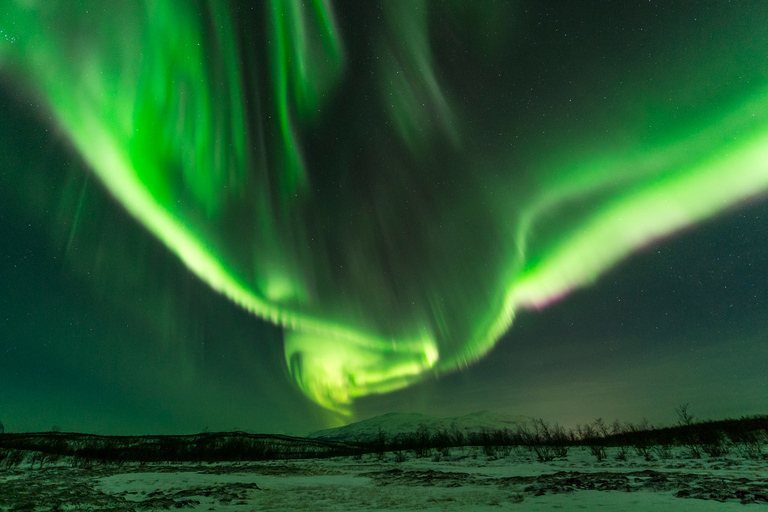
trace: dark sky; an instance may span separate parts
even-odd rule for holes
[[[656,2],[519,2],[399,1],[384,3],[334,2],[329,25],[305,11],[306,26],[292,24],[297,14],[277,0],[252,13],[248,3],[167,2],[167,12],[149,12],[128,0],[117,3],[122,27],[95,2],[74,9],[55,1],[48,13],[1,7],[0,26],[0,135],[0,419],[8,431],[62,430],[135,434],[237,429],[298,434],[392,411],[452,416],[482,410],[538,416],[570,426],[599,418],[672,423],[675,407],[686,402],[700,419],[765,413],[768,403],[768,168],[763,162],[768,146],[768,70],[764,65],[768,11],[760,1],[718,6],[696,1],[671,10]],[[512,311],[515,322],[497,341],[496,326]],[[224,283],[199,261],[220,263]],[[188,29],[183,37],[170,29],[177,24]],[[352,412],[341,416],[317,404]]]
[[[390,408],[433,412],[437,414],[470,412],[480,408],[549,418],[572,425],[603,417],[635,422],[644,417],[655,424],[676,422],[674,407],[688,402],[702,420],[762,413],[767,407],[768,381],[765,374],[768,351],[766,276],[768,272],[766,233],[768,225],[768,203],[756,201],[709,223],[642,250],[588,289],[581,290],[545,311],[525,313],[486,358],[467,370],[392,395],[368,399],[360,406],[366,415]]]

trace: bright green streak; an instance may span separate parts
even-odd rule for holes
[[[702,83],[670,88],[677,101],[746,72],[753,80],[741,93],[710,97],[714,106],[677,117],[665,105],[667,91],[625,97],[623,115],[597,109],[578,128],[591,137],[559,136],[556,144],[532,134],[519,154],[482,146],[484,135],[476,135],[469,105],[446,84],[431,49],[428,0],[391,0],[383,11],[384,22],[373,33],[371,73],[379,76],[370,95],[374,112],[342,119],[329,163],[307,158],[304,147],[332,127],[323,124],[349,76],[343,41],[330,1],[270,0],[259,9],[263,39],[242,39],[249,25],[232,17],[226,1],[111,2],[107,13],[99,2],[3,2],[0,20],[13,20],[14,41],[0,39],[0,73],[45,101],[58,126],[116,199],[211,287],[258,316],[285,327],[285,357],[298,386],[318,404],[345,413],[355,398],[402,388],[435,373],[452,371],[485,355],[509,327],[518,310],[541,308],[577,288],[589,285],[636,250],[768,190],[768,78],[757,57],[764,48],[757,42],[725,73],[717,58]],[[666,130],[648,130],[621,117],[634,108]],[[601,115],[623,130],[623,139],[591,125]],[[382,147],[369,161],[354,160],[363,144]],[[358,173],[379,181],[376,186],[342,185]],[[660,75],[674,84],[674,68]],[[410,180],[423,169],[428,180]],[[443,152],[461,156],[440,160]]]

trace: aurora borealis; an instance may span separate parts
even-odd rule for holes
[[[29,218],[39,224],[34,245],[42,238],[68,261],[64,279],[90,282],[90,296],[104,297],[130,318],[144,319],[163,341],[193,335],[183,324],[202,311],[228,318],[215,337],[246,339],[270,356],[250,356],[270,386],[289,377],[309,399],[328,409],[348,415],[388,391],[405,397],[411,385],[452,386],[498,344],[492,356],[512,359],[517,327],[573,307],[583,320],[597,313],[572,302],[604,290],[606,276],[631,266],[645,251],[724,225],[745,210],[759,219],[768,184],[768,10],[762,3],[661,5],[655,2],[522,2],[398,0],[365,3],[323,0],[206,1],[150,1],[80,2],[11,0],[0,3],[0,69],[3,87],[2,198],[11,234]],[[761,304],[746,310],[740,327],[759,364],[765,333]],[[766,251],[758,221],[740,251],[759,263]],[[768,283],[759,269],[741,282],[754,284],[741,300],[764,300]],[[35,136],[63,155],[54,157],[29,145],[30,132]],[[14,347],[36,332],[6,328]],[[114,336],[109,347],[131,345],[131,329]],[[665,288],[658,288],[639,309],[655,307]],[[282,351],[287,371],[265,364]],[[207,287],[228,300],[200,298]],[[301,400],[293,391],[281,391],[291,402]]]

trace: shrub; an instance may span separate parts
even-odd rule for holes
[[[663,460],[667,460],[672,458],[671,445],[666,443],[658,444],[653,447],[655,453],[659,459]],[[646,459],[649,460],[651,459]]]
[[[535,454],[536,458],[539,462],[546,462],[551,461],[558,457],[562,458],[567,456],[568,448],[568,437],[564,428],[555,423],[552,427],[542,419],[534,419],[530,429],[519,425],[516,435],[517,442],[527,447]]]
[[[607,457],[606,448],[604,445],[595,443],[589,446],[589,450],[592,455],[596,457],[598,462],[602,461]]]
[[[768,436],[764,430],[756,430],[752,431],[740,432],[731,438],[734,443],[738,453],[743,457],[750,459],[758,460],[764,458],[764,447],[768,440]]]
[[[650,443],[643,441],[638,441],[633,444],[634,451],[637,455],[643,457],[647,461],[652,461],[651,452],[653,447]]]
[[[728,454],[730,449],[728,440],[724,433],[718,429],[714,431],[706,431],[700,436],[701,440],[701,448],[705,453],[711,457],[721,457]]]
[[[27,452],[23,450],[16,450],[14,449],[9,452],[5,458],[6,468],[12,468],[17,466],[23,462],[26,457]]]

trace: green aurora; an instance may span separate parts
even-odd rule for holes
[[[379,5],[325,0],[266,0],[262,2],[114,0],[107,9],[96,1],[6,0],[0,4],[0,71],[5,81],[44,104],[52,120],[115,199],[204,282],[245,309],[284,328],[285,360],[301,391],[324,407],[346,413],[356,398],[392,391],[470,364],[487,354],[522,310],[541,309],[597,279],[635,251],[768,191],[768,8],[758,1],[720,7],[697,18],[669,10],[650,21],[649,34],[623,35],[624,48],[615,48],[606,34],[624,30],[634,14],[596,2],[574,11],[567,27],[534,27],[524,2],[390,0]],[[597,30],[590,17],[602,9],[615,13],[616,22]],[[653,39],[652,33],[676,34],[673,38]]]

